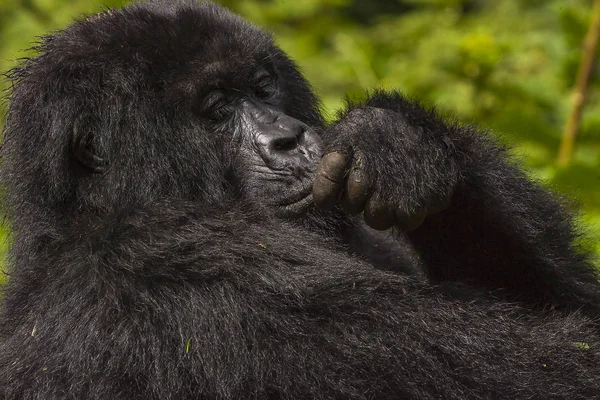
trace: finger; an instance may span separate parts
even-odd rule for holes
[[[422,225],[427,215],[425,208],[409,214],[403,211],[397,211],[395,217],[395,225],[401,230],[405,232],[410,232],[415,230]]]
[[[394,214],[390,209],[380,202],[376,201],[372,198],[367,201],[364,212],[364,219],[366,224],[375,229],[380,230],[384,230],[388,229],[392,227],[394,223]]]
[[[370,187],[370,180],[364,168],[363,159],[359,154],[356,158],[351,168],[346,181],[346,186],[340,202],[343,209],[350,214],[358,214],[364,209],[366,201],[367,201]]]
[[[344,176],[346,173],[349,157],[343,153],[337,152],[332,152],[323,156],[318,166],[313,186],[313,199],[315,204],[319,207],[325,209],[329,209],[334,207],[344,186]]]

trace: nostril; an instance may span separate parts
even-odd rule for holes
[[[307,126],[302,125],[299,129],[296,135],[296,138],[299,144],[300,145],[304,145],[306,141],[307,131],[308,133],[309,129]]]
[[[270,148],[275,151],[284,152],[292,151],[298,147],[298,139],[294,136],[285,136],[287,137],[282,137],[272,140],[270,144]]]

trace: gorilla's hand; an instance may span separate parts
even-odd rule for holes
[[[428,215],[439,212],[449,207],[452,193],[456,185],[459,174],[454,148],[449,136],[451,128],[445,126],[432,114],[396,94],[380,94],[375,98],[371,98],[366,104],[351,109],[338,121],[332,125],[325,135],[325,152],[317,170],[313,188],[314,203],[321,208],[331,208],[338,204],[347,212],[355,214],[362,212],[366,223],[373,228],[383,230],[395,225],[405,231],[417,229]],[[379,107],[372,107],[373,102]]]

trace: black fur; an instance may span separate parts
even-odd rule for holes
[[[4,289],[0,329],[0,399],[306,399],[526,399],[590,399],[600,396],[599,286],[590,262],[574,248],[574,229],[569,213],[548,193],[532,183],[508,160],[504,149],[480,131],[448,123],[397,93],[375,92],[363,104],[350,104],[331,127],[323,124],[316,98],[294,65],[263,32],[211,3],[155,1],[91,17],[44,39],[38,56],[14,71],[3,151],[2,178],[7,187],[4,204],[14,230],[9,280]],[[325,152],[361,153],[376,197],[388,207],[411,212],[452,194],[451,208],[429,217],[420,228],[407,234],[376,232],[339,210],[321,211],[308,206],[294,213],[277,212],[268,184],[261,195],[257,174],[249,178],[240,129],[213,129],[201,113],[207,87],[216,83],[247,93],[252,69],[267,62],[277,70],[280,109],[323,135]],[[108,169],[100,174],[85,167],[71,152],[73,131],[84,136],[84,148],[108,161]],[[288,186],[279,185],[283,197],[295,194]]]

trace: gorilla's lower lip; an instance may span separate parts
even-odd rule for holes
[[[296,213],[306,209],[313,203],[313,198],[312,193],[311,191],[308,195],[301,199],[285,206],[284,207],[287,211]]]
[[[313,200],[312,193],[312,184],[305,187],[301,190],[296,193],[298,194],[287,199],[279,205],[287,211],[296,212],[303,210],[311,204]]]

